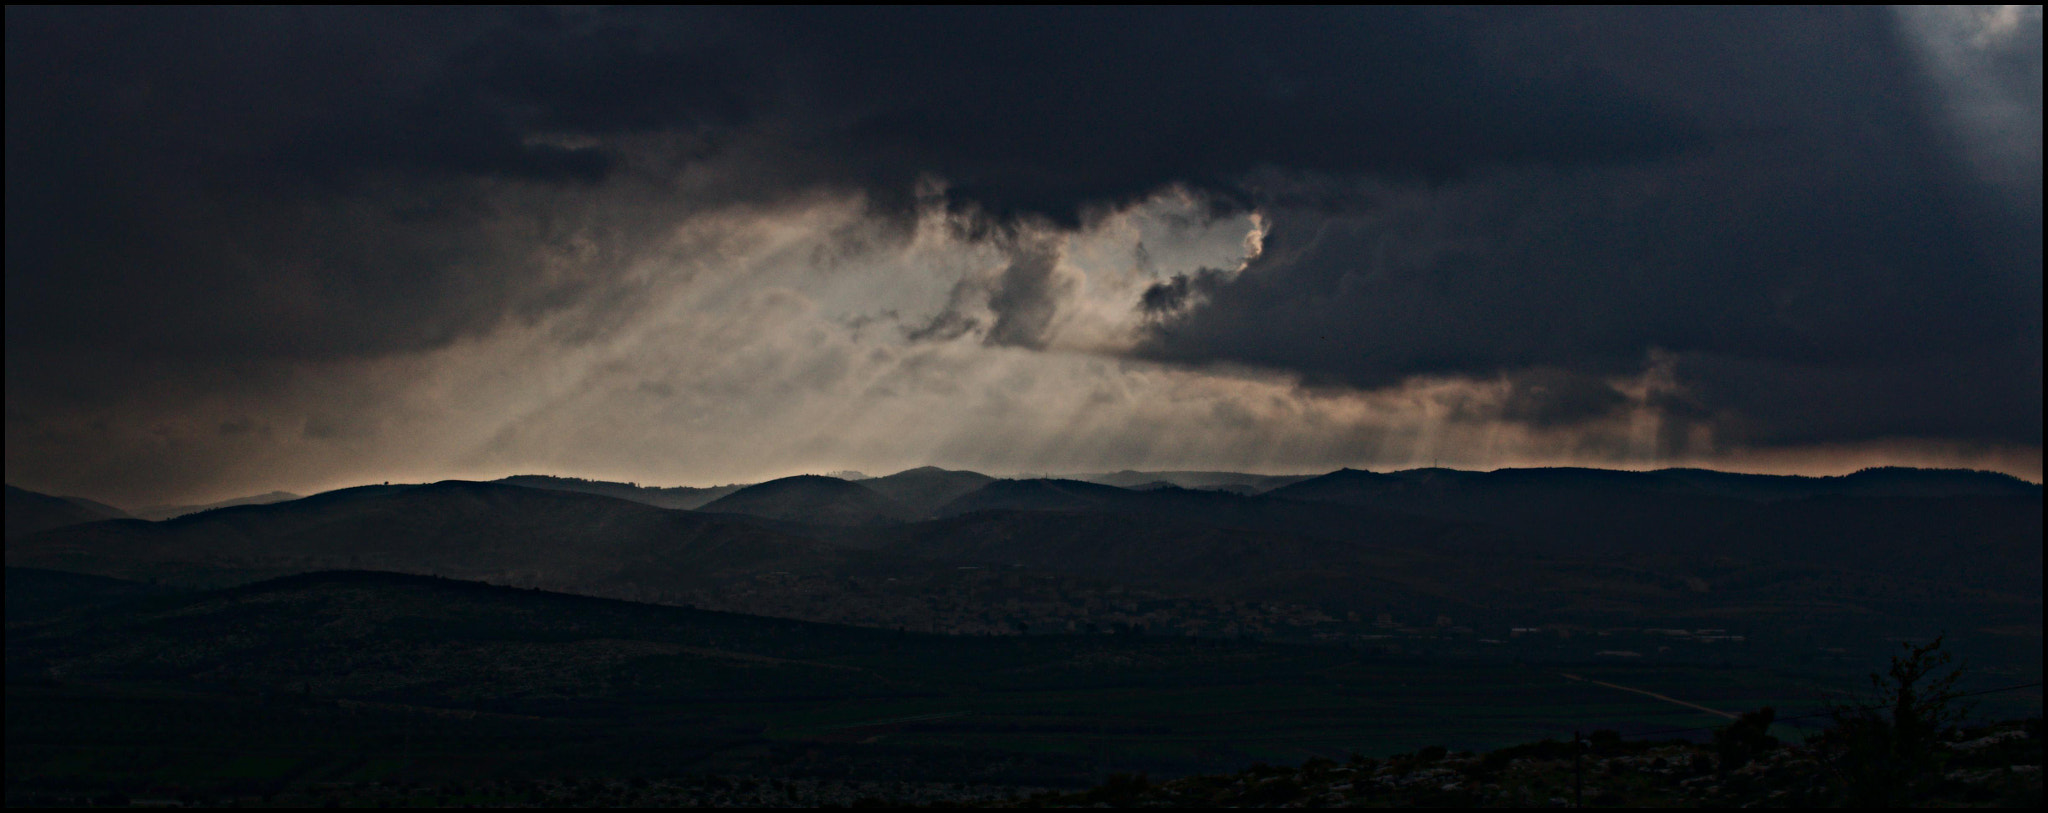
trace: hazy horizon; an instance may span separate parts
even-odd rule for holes
[[[1888,462],[1839,470],[1777,471],[1691,465],[1662,465],[1633,467],[1560,465],[1501,466],[1489,468],[1428,464],[1417,466],[1345,466],[1317,471],[1180,468],[1129,468],[1081,471],[984,471],[968,468],[924,465],[900,469],[865,471],[846,468],[796,471],[753,479],[716,482],[669,482],[562,472],[514,471],[444,477],[376,479],[325,484],[303,490],[281,488],[258,492],[226,493],[209,497],[167,502],[127,504],[101,499],[97,495],[48,491],[9,481],[9,485],[56,496],[86,498],[128,511],[198,506],[287,492],[302,497],[338,490],[375,485],[419,485],[447,481],[492,482],[519,476],[539,476],[633,485],[642,488],[713,488],[751,485],[799,475],[836,476],[853,471],[872,479],[928,467],[952,471],[971,471],[1000,479],[1027,479],[1050,478],[1081,479],[1111,475],[1128,471],[1144,473],[1202,473],[1316,477],[1346,468],[1386,473],[1428,468],[1481,472],[1543,468],[1589,468],[1619,471],[1646,472],[1674,469],[1703,469],[1738,474],[1779,475],[1814,477],[1840,477],[1875,468],[1897,467],[1930,470],[1978,471],[2007,475],[2038,486],[2042,484],[2038,471],[2032,478],[2010,471],[1962,466],[1911,466]]]

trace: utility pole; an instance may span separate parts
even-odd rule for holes
[[[1579,731],[1575,729],[1574,736],[1574,768],[1575,772],[1574,803],[1574,808],[1583,808],[1583,758],[1585,746]]]

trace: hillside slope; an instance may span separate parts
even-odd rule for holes
[[[283,491],[273,491],[267,493],[236,498],[212,503],[185,505],[160,505],[147,507],[135,510],[132,515],[137,518],[158,521],[216,509],[249,505],[262,505],[299,499],[300,495]]]
[[[51,496],[6,484],[4,502],[4,533],[7,538],[62,527],[125,517],[118,509],[88,500]]]
[[[666,510],[618,499],[487,483],[451,481],[426,485],[358,487],[270,505],[227,508],[156,523],[123,519],[8,539],[8,564],[197,586],[230,584],[310,570],[361,568],[445,576],[653,600],[730,575],[817,565],[837,560],[839,551],[823,544],[694,513]]]

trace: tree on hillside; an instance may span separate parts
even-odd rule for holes
[[[1960,696],[1955,687],[1963,674],[1950,652],[1941,651],[1944,635],[1923,646],[1904,644],[1905,653],[1892,657],[1886,674],[1871,673],[1878,702],[1835,709],[1835,724],[1822,739],[1843,794],[1841,801],[1853,806],[1888,806],[1911,803],[1915,792],[1940,775],[1942,734],[1952,730],[1968,713],[1967,706],[1953,702]]]

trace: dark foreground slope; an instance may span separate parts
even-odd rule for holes
[[[1966,727],[1934,747],[1935,763],[1884,786],[1845,776],[1844,764],[1868,756],[1841,744],[1752,742],[1742,752],[1684,740],[1626,739],[1611,731],[1595,732],[1586,742],[1542,741],[1479,753],[1450,753],[1438,748],[1384,759],[1310,760],[1298,766],[1251,766],[1240,772],[1154,782],[1142,777],[1119,776],[1081,793],[1040,795],[1028,803],[1035,807],[1379,807],[1520,808],[1543,807],[1859,807],[1868,806],[2041,808],[2043,755],[2040,718]]]
[[[140,599],[177,593],[178,589],[155,584],[75,573],[9,566],[5,574],[5,616],[8,629],[72,613]]]
[[[7,638],[7,781],[9,794],[97,788],[138,795],[170,789],[311,794],[327,782],[441,782],[739,774],[1084,786],[1112,769],[1170,775],[1353,753],[1386,754],[1433,744],[1481,748],[1562,735],[1575,725],[1646,731],[1719,719],[1657,700],[1522,666],[1399,659],[1353,649],[1129,636],[955,637],[804,623],[393,574],[345,572],[311,574],[203,593],[147,599],[10,628]],[[1733,709],[1798,702],[1825,687],[1754,670],[1637,670],[1593,666],[1588,674]]]
[[[607,715],[621,704],[894,696],[957,690],[1048,690],[1103,681],[1102,653],[1123,664],[1109,682],[1136,688],[1164,675],[1173,685],[1188,685],[1178,667],[1200,665],[1213,681],[1234,681],[1278,667],[1344,664],[1357,656],[1334,649],[1204,645],[1171,639],[1039,636],[994,638],[927,635],[663,606],[431,577],[366,571],[323,571],[212,591],[158,597],[113,608],[92,607],[12,630],[7,641],[7,669],[17,678],[55,677],[68,682],[139,678],[181,681],[195,688],[263,687],[361,699],[528,713],[547,711]]]
[[[1693,569],[1703,579],[1717,561],[1836,568],[1941,582],[1940,590],[1991,590],[2038,599],[2041,593],[2041,487],[1994,473],[1878,470],[1844,478],[1796,478],[1710,473],[1714,488],[1695,487],[1699,472],[1629,472],[1583,469],[1534,469],[1475,472],[1424,470],[1384,474],[1347,469],[1274,490],[1268,497],[1482,524],[1512,535],[1524,554]],[[1769,499],[1730,495],[1743,489],[1775,496]]]
[[[1809,495],[1768,500],[1740,498],[1661,478],[1663,474],[1561,469],[1482,473],[1441,470],[1384,474],[1346,470],[1253,496],[1167,487],[1141,491],[1060,479],[998,481],[943,506],[940,520],[907,526],[866,545],[928,557],[1101,573],[1128,580],[1238,586],[1319,574],[1325,585],[1294,590],[1354,597],[1347,609],[1365,611],[1393,585],[1441,598],[1442,611],[1461,618],[1486,609],[1538,618],[1571,609],[1651,616],[1688,612],[1713,616],[1773,606],[1790,612],[1896,615],[1968,625],[1988,612],[2010,625],[2037,615],[2042,591],[2042,504],[2038,487],[1993,474],[1988,484],[1966,476],[1956,493],[1933,496],[1876,495],[1876,488],[1844,488],[1857,494],[1811,494],[1820,486],[1741,474],[1739,482]],[[1903,492],[1929,492],[1957,475],[1928,471],[1913,477],[1886,475]]]

